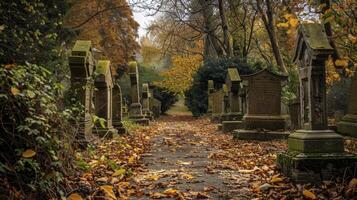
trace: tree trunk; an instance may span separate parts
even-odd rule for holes
[[[233,50],[232,45],[230,41],[230,35],[228,29],[228,25],[226,17],[224,11],[224,4],[223,0],[218,0],[219,11],[221,20],[221,24],[223,32],[224,40],[224,42],[226,53],[228,57],[233,57]]]

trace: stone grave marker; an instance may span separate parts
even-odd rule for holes
[[[147,119],[152,120],[153,118],[153,114],[151,110],[150,109],[150,102],[151,94],[149,88],[149,84],[146,83],[142,85],[142,102],[143,110],[143,114]]]
[[[290,129],[292,130],[296,130],[301,128],[300,123],[300,100],[298,99],[293,99],[289,101],[289,111],[291,124],[290,125]]]
[[[102,137],[112,137],[113,133],[117,133],[117,130],[113,128],[112,121],[112,114],[113,105],[112,103],[113,95],[112,91],[113,87],[113,82],[111,73],[110,62],[109,60],[99,60],[96,67],[95,74],[96,72],[95,82],[94,82],[96,90],[95,91],[95,112],[98,117],[106,120],[104,128],[100,122],[96,123],[95,130],[98,135]]]
[[[213,80],[208,80],[208,104],[207,113],[211,114],[212,112],[212,94],[214,91],[214,84]]]
[[[149,84],[149,89],[151,96],[150,100],[149,98],[150,104],[150,110],[152,111],[153,115],[153,117],[157,119],[158,118],[160,117],[161,113],[161,102],[157,99],[154,97],[154,91],[155,85],[151,84]]]
[[[230,108],[230,104],[229,97],[228,88],[226,84],[223,84],[221,89],[223,97],[222,107],[222,111],[220,115],[218,127],[218,131],[219,130],[221,131],[223,126],[222,123],[222,122],[227,120],[229,119],[229,115],[228,115]]]
[[[243,115],[241,111],[240,99],[239,95],[239,91],[241,87],[241,79],[238,70],[235,68],[229,68],[227,72],[226,83],[227,88],[228,92],[228,99],[230,107],[229,107],[228,111],[225,116],[226,116],[222,122],[222,131],[225,132],[230,132],[236,129],[238,129],[242,128],[242,117]]]
[[[92,46],[91,41],[81,40],[77,40],[73,48],[69,57],[69,63],[71,74],[71,89],[78,98],[79,102],[84,106],[84,113],[80,116],[80,123],[79,132],[76,136],[78,143],[82,146],[86,146],[90,137],[92,137],[92,116],[93,110],[92,106],[93,92],[93,88],[94,88],[92,76],[95,64],[95,61],[92,54]]]
[[[247,111],[243,118],[244,129],[234,131],[234,136],[236,139],[261,140],[282,139],[286,139],[289,134],[284,131],[286,127],[286,122],[285,118],[281,113],[281,98],[282,84],[287,80],[287,76],[283,75],[279,75],[271,72],[266,68],[258,72],[250,75],[242,76],[242,79],[247,80]]]
[[[356,71],[354,75],[352,78],[351,86],[350,90],[348,106],[347,111],[347,113],[341,120],[338,124],[338,132],[344,135],[345,135],[357,138],[357,74]]]
[[[322,25],[315,23],[306,23],[299,26],[298,30],[297,45],[294,58],[299,68],[301,116],[301,120],[302,130],[298,130],[289,136],[288,143],[288,152],[279,155],[277,160],[279,168],[288,176],[297,182],[318,182],[324,180],[330,180],[336,176],[340,175],[344,178],[349,177],[354,174],[357,161],[356,155],[350,154],[344,152],[344,146],[343,137],[328,129],[327,119],[326,96],[326,84],[325,63],[329,56],[333,54],[333,49],[330,45],[326,34]]]
[[[126,129],[123,126],[122,120],[123,114],[123,101],[121,88],[119,84],[117,83],[115,83],[113,87],[113,109],[113,117],[112,121],[113,127],[117,130],[119,134],[123,134],[126,133]]]
[[[216,123],[219,122],[220,122],[221,116],[223,111],[223,107],[224,95],[222,90],[219,90],[212,93],[212,114],[211,121]]]
[[[145,125],[149,125],[149,120],[144,117],[142,110],[142,106],[140,102],[139,87],[139,77],[137,63],[134,61],[129,63],[129,73],[131,84],[131,96],[132,100],[129,111],[129,118],[133,120],[135,122],[139,124]]]

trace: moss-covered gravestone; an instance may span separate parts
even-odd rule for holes
[[[318,182],[322,180],[330,180],[336,175],[342,175],[347,178],[354,174],[356,169],[357,159],[355,155],[349,154],[344,152],[344,146],[343,137],[328,129],[327,120],[325,73],[325,63],[329,56],[333,54],[333,50],[329,43],[327,36],[322,25],[315,23],[301,24],[298,29],[297,46],[295,53],[294,60],[299,66],[301,119],[302,130],[298,130],[289,136],[288,143],[288,152],[279,155],[277,160],[279,168],[288,176],[298,182]]]
[[[207,91],[208,89],[207,93],[208,92],[207,96],[208,94],[208,102],[207,113],[210,114],[212,113],[212,94],[214,91],[214,84],[213,80],[208,80],[208,87]]]
[[[112,137],[113,133],[117,133],[117,130],[113,127],[112,123],[113,95],[112,91],[113,87],[113,82],[111,73],[110,62],[109,60],[99,60],[96,67],[95,74],[96,72],[95,82],[94,82],[96,90],[95,91],[95,112],[96,116],[100,118],[105,119],[105,123],[101,123],[101,120],[99,119],[95,126],[94,130],[99,136],[104,137]]]
[[[79,132],[76,136],[78,143],[84,146],[87,144],[87,140],[92,136],[92,119],[93,107],[92,109],[93,87],[94,89],[92,76],[95,64],[95,61],[92,54],[92,50],[91,41],[77,40],[73,48],[69,57],[69,63],[71,74],[71,89],[75,96],[77,97],[79,102],[84,106],[84,112],[79,116],[80,122]]]
[[[354,77],[352,77],[351,87],[350,90],[348,106],[347,113],[338,124],[338,132],[344,135],[345,135],[357,138],[357,74],[355,71]]]
[[[289,134],[285,132],[286,124],[285,118],[281,113],[281,92],[283,83],[287,80],[287,76],[283,75],[279,75],[271,72],[267,69],[264,69],[254,74],[245,76],[241,76],[243,80],[247,81],[247,111],[243,118],[244,129],[235,130],[233,133],[236,139],[249,140],[260,140],[283,139],[287,139]]]
[[[241,87],[241,79],[238,70],[235,68],[229,68],[227,72],[226,83],[227,88],[228,92],[228,97],[229,105],[228,112],[225,114],[224,121],[222,121],[222,131],[225,132],[230,132],[236,129],[238,129],[242,128],[242,116],[243,116],[240,103],[239,91]]]
[[[222,113],[220,115],[218,129],[219,130],[221,131],[223,126],[222,123],[224,121],[230,120],[229,119],[229,114],[230,106],[229,95],[228,88],[226,84],[223,84],[221,89],[223,98],[222,107]]]
[[[131,84],[131,100],[132,100],[129,111],[129,118],[135,122],[139,124],[145,125],[149,125],[149,119],[145,118],[142,111],[142,106],[140,102],[139,87],[139,77],[137,63],[134,61],[129,63],[129,73]]]
[[[113,90],[113,117],[112,121],[113,127],[117,130],[119,134],[122,134],[126,133],[126,129],[123,126],[122,120],[123,112],[122,106],[123,108],[122,101],[122,93],[120,85],[117,82],[114,86],[112,92]]]
[[[153,118],[153,114],[151,110],[150,109],[150,102],[151,94],[149,88],[149,84],[146,83],[142,85],[142,102],[143,110],[143,114],[147,119],[152,120]]]
[[[211,121],[216,123],[219,122],[220,122],[222,113],[223,112],[223,108],[224,94],[222,90],[217,90],[219,91],[216,91],[211,94],[212,96],[212,112]]]

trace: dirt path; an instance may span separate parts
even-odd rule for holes
[[[217,163],[210,157],[219,153],[219,149],[215,148],[208,140],[210,139],[204,136],[207,134],[216,134],[216,125],[211,124],[207,119],[196,120],[191,117],[167,117],[159,121],[158,135],[152,138],[150,151],[143,155],[142,161],[145,166],[144,170],[135,176],[134,183],[143,189],[143,196],[132,199],[142,199],[157,198],[168,199],[172,198],[191,199],[250,199],[250,191],[246,189],[239,189],[235,188],[237,181],[246,188],[249,185],[247,181],[249,177],[243,175],[226,168],[220,169],[216,169]]]

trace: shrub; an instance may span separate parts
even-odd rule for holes
[[[327,102],[328,114],[329,116],[333,116],[335,111],[340,110],[347,112],[348,94],[349,96],[350,92],[351,78],[344,78],[339,81],[337,81],[332,85],[327,87]]]
[[[190,89],[185,92],[186,100],[185,98],[185,103],[189,110],[192,112],[193,116],[200,116],[207,112],[207,84],[208,80],[214,80],[214,87],[219,90],[225,82],[227,70],[230,67],[234,67],[238,69],[240,75],[244,75],[252,73],[262,68],[263,64],[259,62],[251,63],[241,62],[240,60],[234,59],[229,59],[225,58],[219,60],[206,62],[198,71],[194,78],[193,83]]]
[[[157,86],[154,90],[154,98],[159,99],[157,100],[161,101],[161,113],[165,113],[170,107],[178,101],[178,98],[176,94],[164,88],[158,87]]]
[[[16,190],[28,195],[26,199],[46,199],[53,194],[53,196],[57,196],[60,189],[59,183],[62,181],[63,169],[70,166],[64,166],[70,155],[70,147],[66,132],[68,132],[70,125],[66,123],[66,117],[71,116],[71,110],[66,110],[66,112],[60,112],[57,107],[57,101],[61,94],[61,85],[52,81],[50,73],[45,68],[31,64],[27,64],[22,66],[8,65],[0,67],[0,107],[1,111],[0,120],[0,173],[1,171],[0,179],[8,180],[8,184],[2,181],[0,184],[0,189],[6,185],[10,185]],[[35,194],[38,196],[32,196],[29,194]],[[11,192],[7,195],[11,196]]]

